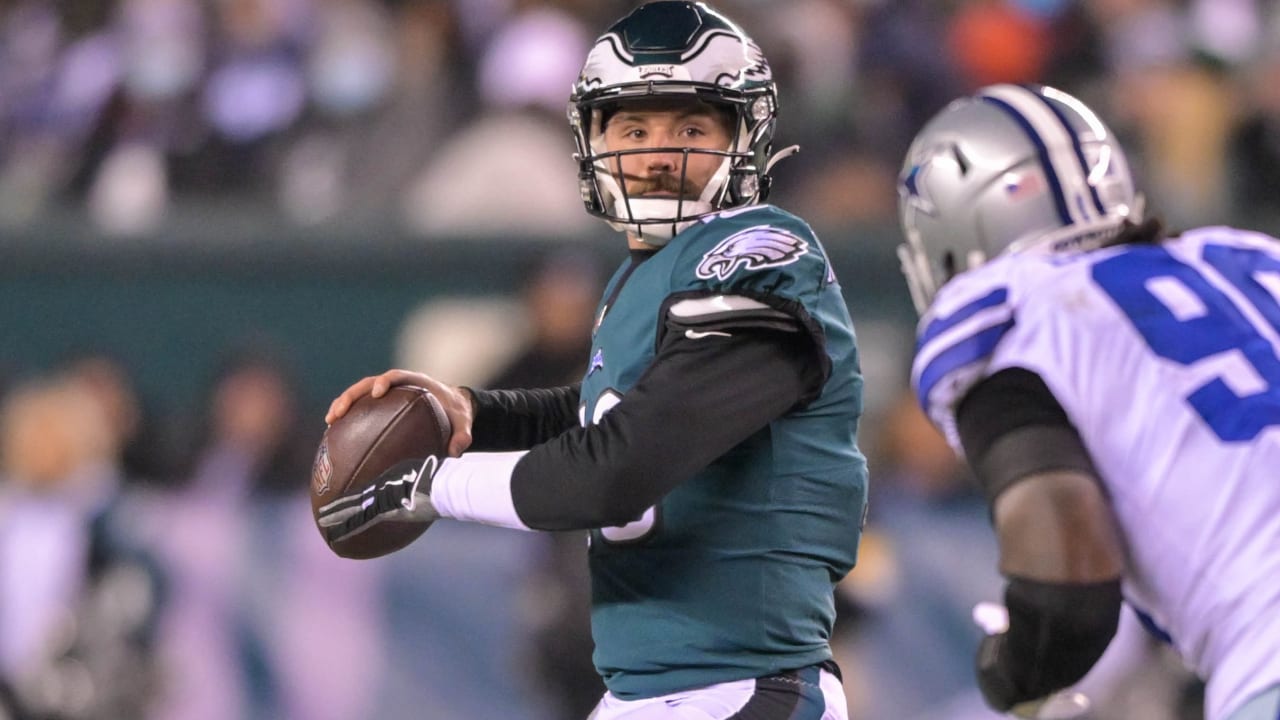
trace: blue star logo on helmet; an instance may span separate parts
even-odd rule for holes
[[[899,194],[915,209],[930,215],[936,214],[938,208],[929,194],[928,185],[930,172],[935,162],[942,158],[951,158],[944,145],[932,145],[920,152],[915,160],[899,179]]]

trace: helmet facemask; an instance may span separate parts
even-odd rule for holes
[[[579,153],[581,190],[589,211],[601,217],[617,230],[631,233],[654,245],[662,244],[700,218],[726,208],[755,202],[761,196],[760,169],[751,145],[753,133],[758,135],[764,128],[750,126],[744,117],[742,103],[726,103],[720,95],[713,101],[696,96],[651,93],[634,100],[636,107],[653,106],[662,109],[700,103],[725,124],[730,138],[728,146],[720,149],[677,146],[609,150],[605,138],[606,125],[620,107],[632,107],[626,100],[579,104],[571,110],[571,115],[585,111],[590,119],[580,141],[587,151]],[[679,160],[671,175],[671,185],[659,188],[675,197],[639,197],[622,181],[624,158],[651,154],[675,155]],[[700,188],[689,184],[701,180],[690,176],[690,160],[718,157],[715,168]]]
[[[769,188],[768,170],[777,157],[770,154],[778,103],[771,72],[759,47],[732,22],[701,3],[666,1],[644,3],[598,39],[573,89],[568,114],[576,145],[580,187],[586,211],[606,220],[613,228],[634,234],[650,244],[661,245],[700,218],[728,208],[763,202]],[[613,109],[649,102],[684,105],[701,102],[731,117],[727,147],[712,150],[681,147],[609,150],[604,143],[605,124]],[[687,181],[690,160],[709,153],[720,158],[719,164],[694,197],[636,198],[617,177],[621,158],[642,152],[678,155],[684,162],[674,171]]]

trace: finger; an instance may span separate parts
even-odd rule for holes
[[[345,396],[340,396],[332,401],[326,414],[325,421],[327,425],[331,425],[343,416],[349,409],[350,403]]]
[[[357,399],[369,393],[374,377],[365,377],[350,386],[331,402],[329,411],[326,415],[326,422],[331,424],[343,416]]]
[[[331,425],[338,419],[344,415],[347,409],[346,405],[342,396],[340,396],[331,402],[325,416],[325,421],[327,425]]]
[[[376,487],[370,486],[358,493],[354,493],[342,496],[319,508],[317,514],[322,519],[343,512],[352,507],[358,508],[368,501],[370,496],[377,491]]]
[[[326,415],[326,422],[331,425],[345,415],[351,407],[351,401],[345,394],[335,399],[331,404],[329,411]]]
[[[470,431],[458,429],[454,431],[450,438],[448,449],[449,456],[456,458],[461,456],[472,443],[473,439]]]
[[[362,510],[361,505],[356,505],[318,517],[317,525],[322,528],[328,528],[342,524]]]

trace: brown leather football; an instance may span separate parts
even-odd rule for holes
[[[366,395],[354,403],[343,416],[326,429],[313,463],[310,488],[313,517],[325,505],[349,493],[369,487],[383,472],[407,460],[421,460],[433,455],[441,459],[447,457],[448,440],[451,434],[449,422],[440,402],[424,388],[399,384],[378,398]],[[430,524],[418,522],[384,521],[358,534],[329,544],[334,553],[347,558],[364,559],[382,556],[406,546],[422,534]]]

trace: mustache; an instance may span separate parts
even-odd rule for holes
[[[640,176],[625,174],[623,177],[628,195],[636,196],[654,193],[666,193],[689,196],[695,195],[694,188],[687,181],[683,182],[679,175],[670,173],[663,173],[658,175]]]

